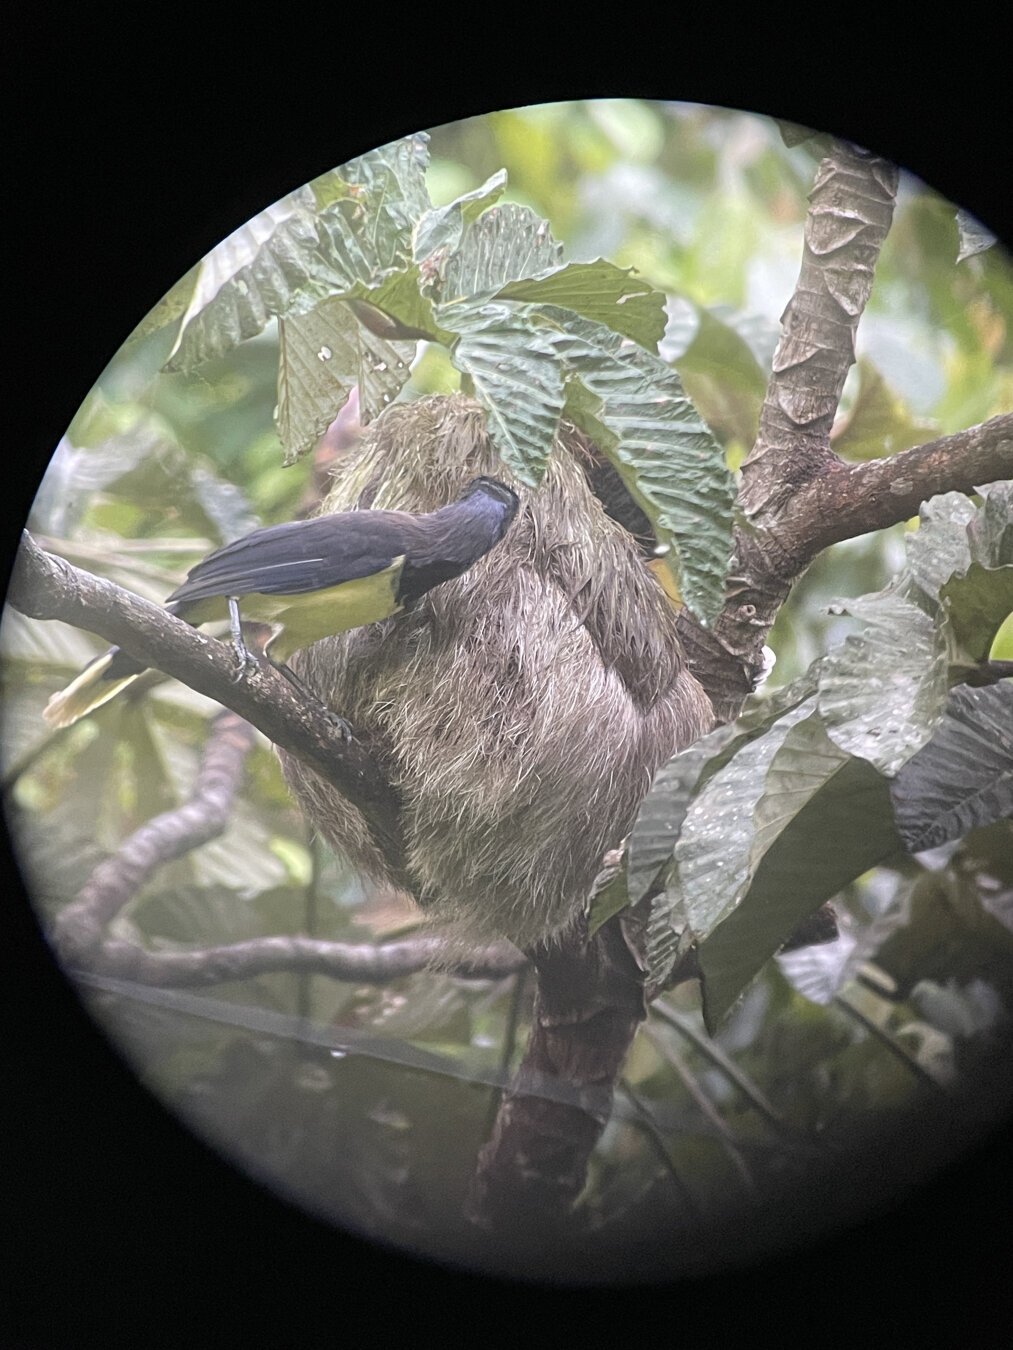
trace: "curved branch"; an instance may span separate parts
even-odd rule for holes
[[[89,959],[104,945],[107,926],[158,867],[193,850],[221,834],[228,824],[247,755],[254,745],[254,728],[236,713],[228,710],[215,717],[192,795],[176,809],[164,813],[145,823],[123,842],[118,851],[97,866],[77,896],[55,919],[53,939],[66,960],[73,962],[87,955]]]
[[[59,619],[92,632],[240,714],[275,743],[299,757],[355,804],[362,814],[397,883],[410,892],[412,888],[405,861],[397,795],[359,739],[346,740],[321,707],[301,696],[285,678],[272,669],[263,666],[236,682],[236,657],[231,647],[195,629],[161,608],[42,550],[26,530],[17,556],[7,597],[8,603],[31,619]]]
[[[300,935],[278,935],[184,951],[153,951],[131,943],[108,940],[87,953],[87,973],[134,980],[151,986],[199,987],[273,973],[318,974],[356,983],[382,984],[432,968],[438,962],[440,970],[463,979],[486,980],[503,978],[526,965],[526,958],[508,942],[490,944],[449,961],[447,948],[439,937],[419,937],[383,945],[322,940]]]

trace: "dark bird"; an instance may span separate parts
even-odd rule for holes
[[[453,503],[422,515],[394,510],[354,510],[258,529],[210,554],[190,571],[186,580],[166,601],[167,610],[194,626],[228,617],[241,668],[254,660],[243,643],[240,619],[272,625],[273,632],[264,649],[266,658],[298,686],[303,686],[286,664],[293,653],[328,636],[380,621],[407,609],[429,590],[464,573],[503,538],[518,509],[518,494],[495,477],[474,477]],[[67,688],[51,697],[43,715],[53,727],[67,726],[110,699],[146,669],[123,648],[114,647],[90,664]]]

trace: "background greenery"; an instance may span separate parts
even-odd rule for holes
[[[796,1237],[859,1212],[967,1141],[1009,1107],[1008,1037],[1013,984],[1013,845],[1003,823],[892,868],[874,868],[838,898],[842,939],[771,961],[712,1042],[703,1035],[697,986],[681,985],[655,1013],[631,1056],[615,1117],[596,1155],[586,1214],[606,1234],[658,1233],[658,1265],[679,1269],[720,1259],[729,1229],[748,1219],[742,1255],[788,1228]],[[477,986],[427,975],[382,990],[277,974],[191,996],[142,1002],[138,991],[95,991],[95,1004],[159,1094],[234,1155],[310,1207],[367,1232],[452,1256],[468,1250],[456,1214],[496,1101],[487,1081],[507,1072],[523,1044],[530,991],[525,981]],[[772,121],[708,108],[611,101],[508,111],[434,130],[427,187],[437,206],[508,170],[505,197],[546,218],[571,259],[629,266],[668,295],[668,328],[661,348],[737,469],[754,435],[781,312],[797,278],[807,194],[820,151],[809,142],[790,148]],[[312,461],[287,467],[274,420],[279,341],[275,324],[190,373],[163,371],[179,325],[147,326],[111,360],[58,449],[33,511],[31,527],[69,559],[159,601],[206,551],[258,524],[290,519],[305,507]],[[158,682],[141,701],[117,700],[65,733],[48,734],[40,717],[45,700],[102,645],[65,625],[33,623],[8,610],[2,635],[6,672],[3,742],[9,808],[40,911],[51,913],[134,827],[187,796],[213,704],[175,682]],[[916,180],[904,179],[836,427],[835,448],[847,459],[889,454],[1013,408],[1013,269],[996,247],[956,262],[963,240],[953,207]],[[295,930],[356,941],[405,929],[413,916],[357,880],[308,838],[265,743],[251,756],[244,799],[224,836],[160,872],[115,925],[119,935],[153,945],[202,944]],[[782,611],[770,641],[778,659],[766,693],[783,686],[856,626],[829,603],[880,589],[903,564],[905,526],[833,548],[815,564]],[[401,397],[456,389],[460,379],[442,347],[426,346]],[[334,1030],[331,1045],[311,1045],[299,1018]],[[250,1008],[279,1017],[260,1031],[240,1024]]]

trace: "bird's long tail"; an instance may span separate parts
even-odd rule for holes
[[[86,714],[110,700],[126,686],[138,678],[145,668],[116,647],[91,663],[64,689],[53,695],[49,700],[43,714],[46,721],[55,728],[70,726]]]

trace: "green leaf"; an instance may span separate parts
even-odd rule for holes
[[[669,546],[668,562],[687,603],[705,623],[720,611],[731,546],[734,488],[721,448],[686,395],[678,375],[656,357],[599,324],[573,318],[568,312],[546,307],[541,312],[560,327],[553,340],[568,376],[566,412],[614,463],[626,487],[648,517],[661,544]]]
[[[585,263],[575,262],[542,275],[512,282],[499,290],[496,298],[551,305],[570,310],[589,320],[606,326],[653,352],[664,335],[666,321],[664,296],[648,283],[637,278],[632,268],[623,269],[601,258]]]
[[[630,900],[627,881],[627,860],[624,856],[622,864],[608,883],[593,897],[588,918],[588,932],[591,937],[606,921],[629,906]]]
[[[426,212],[419,220],[414,230],[413,255],[417,263],[442,249],[452,252],[459,246],[465,226],[471,224],[484,211],[495,204],[505,189],[507,181],[506,169],[500,169],[479,187],[458,197],[450,203]]]
[[[641,807],[627,845],[629,894],[633,903],[643,897],[656,878],[661,867],[671,856],[702,770],[732,736],[731,727],[719,728],[672,758],[659,770]]]
[[[952,577],[942,588],[941,593],[951,630],[961,650],[974,663],[987,659],[997,631],[1013,610],[1013,564],[989,570],[976,562],[971,564],[966,573]]]
[[[423,281],[418,264],[411,264],[408,268],[388,274],[378,285],[353,288],[352,297],[360,296],[411,331],[410,337],[438,341],[450,346],[456,335],[442,328],[436,320],[432,303],[423,290]]]
[[[148,337],[175,322],[186,312],[191,304],[202,265],[198,263],[184,274],[149,312],[128,337],[127,342],[132,343]]]
[[[288,465],[312,448],[345,403],[353,386],[359,386],[360,416],[367,423],[397,396],[410,374],[410,363],[415,351],[415,341],[391,343],[379,338],[357,322],[343,299],[325,301],[306,314],[281,321],[276,422]]]
[[[948,690],[945,641],[939,623],[895,590],[847,601],[846,610],[864,622],[864,629],[823,658],[819,678],[818,707],[830,739],[845,752],[863,758],[887,775],[893,775],[927,741],[943,714]]]
[[[864,760],[851,758],[829,740],[818,717],[813,715],[790,729],[772,760],[755,811],[753,838],[746,864],[748,887],[739,886],[740,899],[699,943],[697,954],[703,981],[704,1016],[710,1030],[714,1029],[750,982],[801,921],[867,869],[902,848],[893,820],[887,780]],[[741,854],[722,860],[741,871]],[[713,897],[706,907],[712,913],[717,907]],[[723,891],[726,909],[730,897]]]
[[[321,301],[376,284],[381,275],[410,263],[412,226],[429,205],[425,190],[426,137],[417,136],[387,145],[334,171],[332,190],[324,194],[330,204],[320,209],[314,189],[305,187],[271,207],[237,231],[203,260],[198,281],[166,370],[188,371],[262,331],[270,319],[304,313]],[[342,194],[333,187],[339,180],[348,190]]]
[[[524,324],[522,315],[512,315],[508,306],[498,306],[495,313],[486,307],[476,315],[475,329],[464,333],[451,354],[455,366],[470,379],[476,397],[486,410],[488,433],[499,454],[521,481],[534,488],[543,476],[565,400],[562,374],[551,337]]]
[[[204,361],[222,355],[240,342],[259,334],[275,314],[286,312],[297,296],[313,288],[317,299],[324,298],[331,284],[330,272],[312,253],[318,240],[313,218],[314,199],[305,187],[265,209],[238,229],[202,260],[193,292],[174,345],[164,368],[169,371],[191,371]]]
[[[1013,682],[1006,680],[987,688],[958,687],[951,692],[945,715],[932,740],[904,766],[890,787],[900,836],[909,852],[918,852],[958,838],[973,828],[1013,816]]]
[[[360,208],[359,230],[384,268],[393,267],[398,259],[410,260],[410,248],[406,248],[415,224],[431,206],[426,185],[426,173],[429,161],[428,134],[419,132],[379,147],[331,171],[332,178],[352,186],[349,194]]]
[[[715,311],[699,307],[696,334],[675,362],[687,392],[711,428],[725,439],[736,439],[745,447],[751,446],[756,437],[767,378],[748,342],[735,328]]]
[[[703,938],[739,903],[749,884],[751,851],[756,827],[756,813],[770,766],[794,725],[812,716],[816,701],[812,697],[787,712],[765,735],[748,743],[700,788],[686,813],[674,854],[675,868],[671,879],[683,921],[697,938]]]
[[[535,276],[562,263],[562,246],[553,239],[547,223],[528,207],[507,203],[487,211],[465,229],[459,248],[446,259],[436,288],[440,302],[436,312],[439,323],[458,332],[454,314],[455,302],[465,300],[470,308],[476,297],[494,293],[512,281]]]

